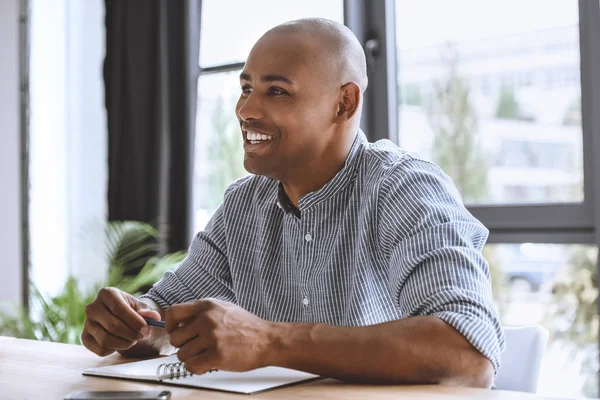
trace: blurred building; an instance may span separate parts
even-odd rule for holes
[[[402,103],[399,109],[400,133],[400,145],[427,158],[432,158],[435,135],[429,122],[428,105],[437,83],[448,80],[453,60],[457,76],[466,84],[478,122],[477,137],[486,158],[488,171],[487,196],[481,203],[508,204],[579,202],[583,200],[583,163],[580,94],[580,60],[578,26],[572,26],[470,42],[450,43],[429,47],[403,50],[399,52],[399,81]],[[520,289],[537,290],[568,262],[568,256],[554,251],[528,251],[521,245],[499,247],[499,262]]]

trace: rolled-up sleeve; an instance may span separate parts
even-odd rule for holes
[[[216,211],[204,230],[197,234],[191,245],[187,256],[184,260],[175,270],[165,272],[161,280],[152,287],[149,292],[141,297],[150,298],[165,309],[174,304],[179,304],[203,298],[216,298],[235,303],[236,299],[232,287],[232,280],[226,254],[226,240],[223,219],[222,205]]]
[[[429,315],[438,317],[456,329],[480,352],[490,360],[497,373],[501,353],[504,348],[504,334],[493,304],[489,267],[481,252],[488,235],[487,229],[466,210],[452,180],[433,164],[414,158],[409,158],[394,168],[381,186],[378,208],[378,226],[380,243],[388,264],[390,287],[403,317]]]

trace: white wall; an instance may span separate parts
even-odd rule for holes
[[[0,0],[0,68],[0,256],[0,307],[6,307],[7,302],[19,302],[21,298],[22,281],[21,276],[22,267],[20,185],[20,141],[19,50],[19,13],[18,0]]]
[[[66,277],[70,274],[79,278],[83,286],[88,287],[102,278],[105,273],[102,249],[103,239],[103,228],[106,212],[107,162],[107,142],[102,66],[105,50],[104,6],[102,0],[73,1],[69,0],[31,0],[30,90],[31,94],[30,147],[30,209],[31,261],[32,279],[42,292],[53,294],[61,289]]]
[[[29,146],[30,164],[29,219],[31,258],[31,276],[35,284],[44,292],[55,292],[66,278],[67,272],[67,235],[68,231],[66,195],[67,186],[66,131],[68,126],[67,115],[66,82],[68,74],[65,56],[67,50],[66,35],[67,12],[65,0],[57,0],[49,2],[35,0],[30,2],[30,119]]]
[[[103,251],[104,239],[103,231],[107,213],[108,157],[108,144],[103,75],[103,63],[105,55],[105,13],[104,0],[74,1],[69,2],[68,69],[70,73],[67,85],[69,118],[68,145],[69,185],[68,189],[69,219],[70,232],[69,237],[69,272],[79,279],[80,283],[86,288],[105,277],[106,268]]]

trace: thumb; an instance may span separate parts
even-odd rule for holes
[[[147,309],[141,309],[135,310],[143,317],[144,317],[159,321],[161,320],[161,315],[156,311],[149,308],[145,308]]]
[[[161,320],[161,316],[159,312],[151,308],[151,306],[144,302],[136,299],[132,306],[137,313],[142,317],[143,317],[159,321]],[[150,335],[150,326],[147,326],[142,329],[142,334],[144,339],[147,339]]]
[[[161,316],[159,312],[154,309],[149,305],[145,302],[138,299],[132,296],[131,297],[131,306],[140,316],[148,318],[159,321],[161,320]]]

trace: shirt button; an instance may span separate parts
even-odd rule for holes
[[[304,238],[305,238],[306,241],[310,242],[312,240],[312,236],[309,232],[308,234],[306,234]]]
[[[307,306],[309,305],[309,299],[306,297],[304,297],[302,302],[303,302],[304,305]]]

